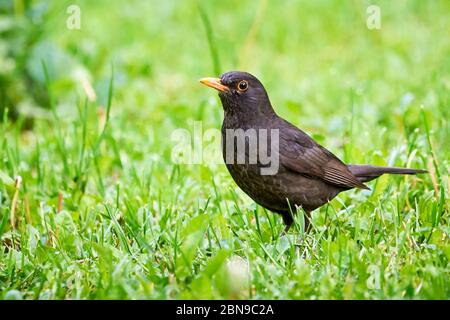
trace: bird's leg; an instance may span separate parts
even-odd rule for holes
[[[285,227],[282,233],[281,232],[281,236],[283,236],[287,235],[288,232],[292,224],[292,222],[290,223],[285,225]]]
[[[289,213],[291,212],[286,212],[282,214],[283,221],[285,225],[285,227],[283,231],[280,236],[280,237],[286,235],[294,221],[292,215]]]
[[[288,232],[290,228],[294,222],[293,218],[288,212],[287,214],[283,214],[283,220],[285,224],[285,228],[284,229],[280,235],[280,237],[287,235]],[[310,223],[310,211],[305,211],[304,218],[304,226],[303,233],[305,233],[305,234],[309,231]]]
[[[309,230],[310,222],[311,212],[309,211],[304,211],[305,215],[304,213],[304,231],[306,234]]]

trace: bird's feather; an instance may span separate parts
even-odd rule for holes
[[[288,169],[295,172],[322,180],[330,184],[345,188],[353,188],[370,189],[356,177],[352,173],[346,165],[333,154],[310,138],[307,134],[290,124],[282,129],[280,133],[280,162]]]
[[[387,167],[368,165],[348,165],[349,170],[362,182],[367,182],[377,178],[382,175],[387,173],[388,174],[410,174],[427,173],[427,170],[417,169],[403,168],[391,167]]]

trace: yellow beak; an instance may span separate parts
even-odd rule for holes
[[[200,82],[205,85],[213,88],[219,90],[217,91],[225,92],[229,91],[229,88],[221,83],[221,82],[220,78],[216,78],[206,77],[208,78],[204,78],[200,79]]]

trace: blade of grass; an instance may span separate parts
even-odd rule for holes
[[[213,32],[209,18],[206,12],[200,4],[199,3],[198,8],[201,20],[204,26],[208,44],[210,53],[212,59],[213,65],[213,70],[214,74],[218,76],[221,72],[221,66],[218,53],[215,42]]]

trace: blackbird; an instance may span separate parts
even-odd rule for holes
[[[219,95],[224,111],[224,120],[222,126],[222,151],[227,168],[237,185],[258,204],[273,212],[281,214],[285,225],[284,234],[288,231],[293,222],[293,214],[299,206],[305,211],[305,231],[308,225],[310,212],[330,201],[341,192],[354,188],[369,189],[364,183],[377,178],[384,174],[407,174],[426,173],[426,170],[404,168],[346,164],[325,148],[316,142],[307,134],[276,114],[263,85],[255,76],[245,72],[233,71],[224,73],[220,78],[202,78],[200,82],[219,91]],[[261,152],[262,147],[266,148],[267,153]],[[252,138],[256,139],[252,147]]]

